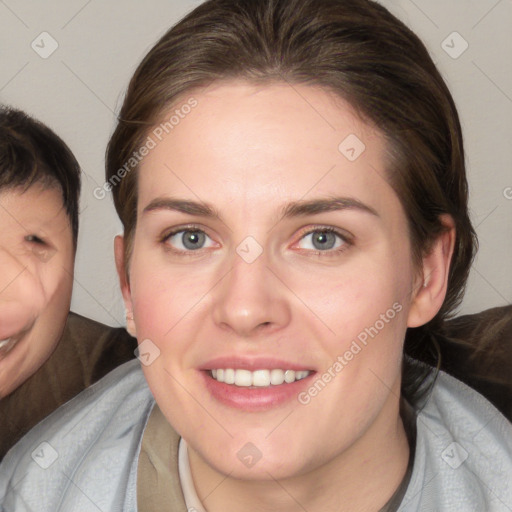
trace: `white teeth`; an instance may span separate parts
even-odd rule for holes
[[[268,387],[271,385],[281,385],[284,383],[291,383],[306,378],[310,373],[310,371],[304,370],[300,371],[276,369],[269,370],[265,369],[257,370],[253,372],[243,369],[231,369],[219,369],[211,370],[210,374],[216,381],[228,384],[233,384],[240,387]]]
[[[232,369],[226,369],[224,373],[224,382],[228,384],[234,384],[235,382],[235,371]]]
[[[271,384],[270,377],[270,371],[268,370],[258,370],[252,373],[252,384],[253,386],[262,387],[267,387]]]
[[[287,370],[284,375],[284,379],[286,383],[291,383],[295,381],[295,371],[291,370]]]
[[[7,345],[10,341],[10,338],[4,340],[0,340],[0,349]]]
[[[284,383],[284,371],[280,369],[274,369],[270,371],[270,381],[272,385],[280,385]]]
[[[233,373],[235,373],[235,380],[234,382],[236,386],[247,387],[251,386],[252,384],[252,372],[248,370],[237,370]]]

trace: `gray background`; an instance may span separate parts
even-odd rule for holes
[[[110,197],[98,201],[92,191],[103,184],[105,148],[128,81],[138,63],[155,41],[177,20],[200,2],[192,0],[103,1],[99,0],[55,0],[51,1],[0,0],[0,101],[23,109],[45,122],[67,142],[77,157],[84,171],[81,205],[81,221],[72,310],[111,325],[124,325],[124,311],[118,287],[113,258],[113,237],[121,231]],[[468,288],[461,312],[469,313],[512,302],[512,29],[512,0],[382,0],[383,4],[406,23],[423,39],[451,89],[459,109],[464,129],[471,196],[471,214],[480,239],[480,251],[472,269]],[[31,46],[34,40],[39,53],[50,50],[51,40],[42,32],[48,32],[59,46],[48,58],[43,58]]]

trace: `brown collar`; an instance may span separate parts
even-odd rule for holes
[[[139,512],[159,512],[163,510],[171,512],[188,512],[181,488],[178,466],[178,449],[180,437],[169,424],[156,403],[149,418],[143,435],[137,470],[137,506]]]

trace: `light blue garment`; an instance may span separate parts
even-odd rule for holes
[[[136,512],[136,471],[142,434],[154,402],[137,360],[123,365],[59,409],[27,434],[7,455],[0,466],[0,500],[2,512]],[[486,399],[457,380],[441,372],[430,398],[417,420],[417,442],[413,471],[408,489],[400,507],[399,512],[512,512],[512,426]]]
[[[33,429],[10,450],[0,465],[0,501],[3,512],[136,512],[136,489],[135,480],[130,481],[130,471],[135,465],[145,424],[154,401],[141,370],[139,360],[134,360],[119,367],[61,407]]]

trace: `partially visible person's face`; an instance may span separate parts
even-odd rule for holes
[[[60,190],[34,185],[24,192],[19,189],[0,190],[0,397],[4,397],[14,390],[39,369],[55,349],[63,330],[69,310],[73,280],[74,250],[71,226],[62,202]]]
[[[166,418],[190,445],[192,461],[198,458],[222,473],[241,478],[283,478],[308,472],[327,464],[364,441],[376,451],[387,452],[386,440],[397,433],[402,345],[419,274],[413,267],[406,218],[398,198],[386,180],[384,139],[356,116],[345,103],[317,87],[276,85],[259,87],[236,82],[219,84],[195,95],[198,105],[164,138],[153,148],[141,163],[138,186],[138,218],[129,270],[130,285],[123,285],[128,310],[132,310],[147,381]]]

